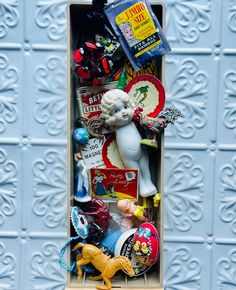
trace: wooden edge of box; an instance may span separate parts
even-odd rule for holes
[[[67,174],[67,236],[70,237],[70,214],[69,216],[71,202],[70,199],[70,193],[72,188],[71,181],[71,174],[73,170],[72,166],[73,162],[71,162],[71,157],[73,152],[71,142],[71,136],[73,126],[72,125],[71,115],[72,109],[72,98],[71,93],[72,95],[71,78],[71,53],[69,48],[71,47],[71,39],[70,18],[70,4],[68,4],[67,7],[67,36],[68,34],[67,43],[67,64],[68,62],[67,69],[67,169],[68,167]],[[71,272],[67,271],[66,278],[66,285],[68,286],[70,279],[70,273]],[[67,256],[67,263],[69,266],[70,260],[70,258],[68,254]],[[69,245],[67,250],[69,254],[71,250]],[[70,288],[65,288],[68,289]]]
[[[134,289],[137,290],[148,290],[146,289],[155,290],[164,290],[164,288],[155,288],[151,287],[153,288],[150,287],[146,288],[148,287],[144,288],[130,288],[120,287],[119,289],[134,290]],[[95,287],[91,288],[76,288],[66,287],[65,290],[79,290],[83,289],[88,290],[93,290],[97,289]],[[111,288],[114,289],[116,288]]]

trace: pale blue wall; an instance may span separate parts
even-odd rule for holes
[[[184,117],[166,131],[165,176],[165,265],[164,274],[166,290],[236,290],[236,282],[236,144],[236,0],[166,0],[167,8],[167,35],[173,49],[166,59],[166,85],[168,100],[182,111]],[[65,282],[65,272],[58,267],[57,256],[66,236],[65,218],[66,212],[66,33],[65,1],[55,0],[0,0],[0,288],[4,290],[63,290]]]
[[[184,119],[166,133],[165,176],[165,274],[164,272],[166,290],[183,290],[187,289],[216,290],[236,290],[236,157],[235,146],[236,136],[236,0],[201,0],[183,1],[167,0],[167,32],[173,51],[166,59],[166,86],[169,99],[183,112]]]

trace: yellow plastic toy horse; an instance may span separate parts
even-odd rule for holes
[[[103,253],[100,249],[95,246],[90,244],[86,244],[78,243],[73,249],[73,251],[78,250],[76,249],[82,248],[82,253],[77,255],[76,258],[77,261],[76,264],[78,272],[78,281],[82,276],[82,271],[81,266],[90,263],[92,263],[95,268],[101,272],[101,274],[97,276],[93,277],[89,277],[89,279],[94,280],[101,280],[103,279],[106,285],[97,285],[96,288],[100,290],[109,290],[112,288],[112,284],[110,280],[115,274],[118,270],[122,270],[126,273],[131,277],[135,275],[131,262],[128,258],[123,256],[119,256],[111,258]]]

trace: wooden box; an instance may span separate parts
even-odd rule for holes
[[[73,52],[76,48],[75,38],[80,31],[84,32],[86,28],[80,26],[80,18],[90,9],[92,1],[86,0],[77,0],[79,1],[69,2],[67,9],[68,31],[68,73],[68,116],[67,114],[68,122],[68,175],[68,237],[71,237],[70,216],[70,209],[74,203],[73,199],[74,183],[73,153],[72,134],[75,121],[79,113],[76,97],[76,91],[78,84],[75,78],[73,70]],[[125,275],[116,277],[116,275],[112,280],[113,288],[136,289],[136,290],[149,289],[163,290],[163,245],[162,241],[163,233],[162,209],[163,205],[163,200],[161,200],[157,217],[157,227],[160,237],[160,257],[157,263],[153,267],[152,271],[146,273],[141,276],[130,278]],[[163,136],[162,134],[158,150],[150,153],[150,165],[152,177],[156,184],[163,197]],[[91,290],[96,290],[95,286],[100,282],[88,280],[85,273],[83,278],[79,282],[75,276],[68,272],[67,277],[66,290],[86,289]],[[154,12],[156,15],[161,25],[163,26],[165,17],[163,5],[154,1],[150,1]],[[163,82],[164,71],[163,60],[162,61],[158,68],[158,78]],[[71,265],[70,248],[68,250],[67,263]]]

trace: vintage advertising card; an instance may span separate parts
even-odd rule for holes
[[[90,179],[92,192],[94,197],[107,200],[113,201],[123,199],[128,199],[136,201],[138,192],[138,169],[130,169],[108,168],[90,168]]]
[[[80,114],[80,116],[89,119],[96,116],[96,117],[100,116],[101,112],[100,107],[101,99],[104,93],[110,90],[117,88],[117,83],[116,81],[108,84],[103,85],[94,87],[88,86],[78,88],[76,92],[77,96],[77,101]]]
[[[106,167],[103,161],[102,154],[102,149],[104,141],[104,139],[92,138],[93,139],[89,139],[87,143],[83,146],[82,146],[80,150],[86,166],[88,168],[86,169],[101,167]]]

